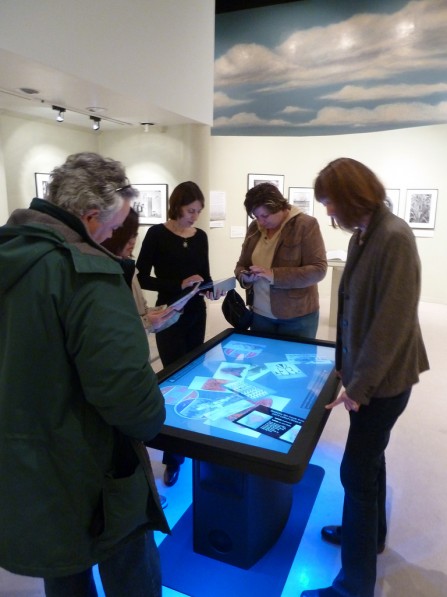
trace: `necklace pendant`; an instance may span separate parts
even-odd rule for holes
[[[186,240],[183,241],[183,246],[184,248],[188,248],[188,244]]]

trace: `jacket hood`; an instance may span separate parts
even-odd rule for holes
[[[52,251],[57,250],[68,251],[71,255],[76,271],[84,271],[87,262],[82,259],[82,255],[98,256],[95,267],[95,272],[122,273],[122,269],[116,259],[107,251],[93,241],[79,218],[41,199],[33,199],[29,209],[20,209],[13,212],[6,225],[0,227],[0,292],[4,292],[10,288],[20,279],[42,258]],[[106,255],[112,259],[104,259]]]
[[[18,226],[9,226],[7,225],[0,228],[0,291],[6,291],[22,278],[31,267],[44,256],[58,246],[63,246],[63,239],[56,233],[37,226],[30,225]]]

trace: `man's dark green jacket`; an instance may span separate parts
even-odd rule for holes
[[[147,338],[119,262],[92,241],[80,219],[44,200],[34,199],[29,209],[15,211],[6,225],[0,228],[0,566],[18,574],[47,577],[74,574],[108,557],[122,544],[149,529],[169,530],[160,506],[143,442],[152,439],[159,431],[165,419],[164,401],[149,361]]]

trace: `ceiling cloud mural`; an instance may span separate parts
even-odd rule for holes
[[[224,14],[216,16],[215,86],[213,135],[240,135],[311,136],[377,131],[447,122],[447,0],[377,0],[373,2],[362,0],[305,0],[275,6]]]

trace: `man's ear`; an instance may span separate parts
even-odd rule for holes
[[[91,209],[87,211],[81,218],[84,222],[88,222],[98,217],[100,213],[100,210],[98,209]]]
[[[94,233],[98,225],[97,219],[100,213],[100,209],[91,209],[81,216],[81,219],[90,234]]]

